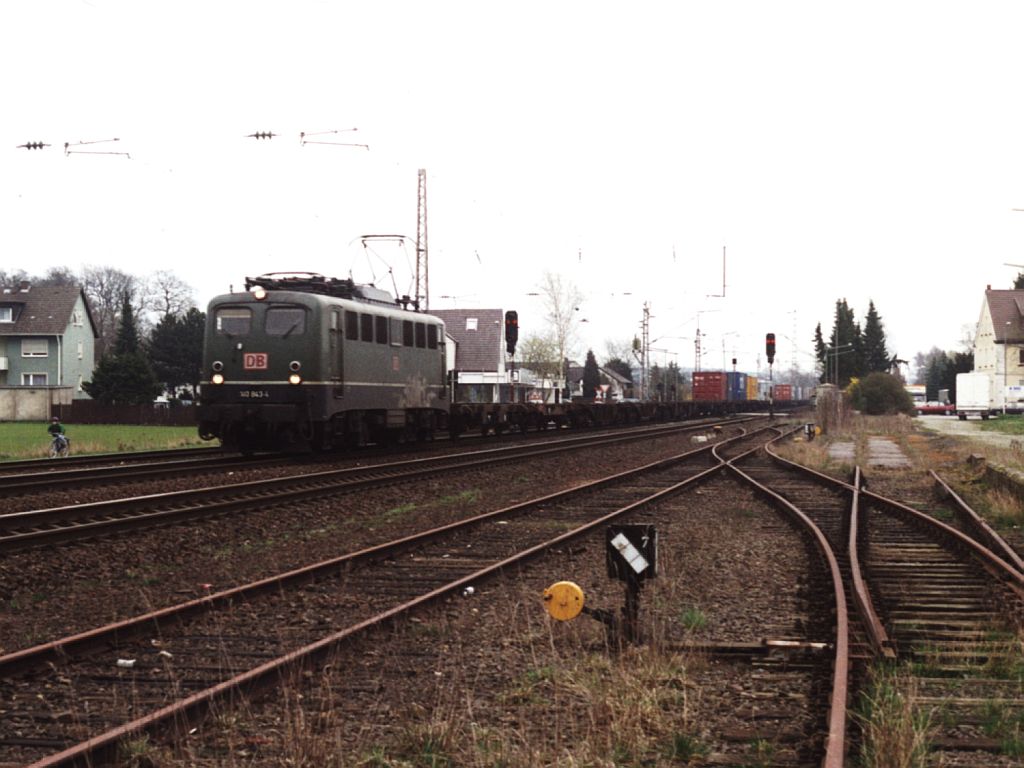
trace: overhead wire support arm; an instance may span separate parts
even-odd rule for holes
[[[253,138],[259,140],[266,139],[268,140],[273,138],[278,135],[270,131],[260,131],[252,134],[249,134],[245,137],[249,138]]]
[[[300,145],[313,144],[343,146],[358,147],[370,149],[368,144],[315,140],[310,140],[306,137],[318,136],[351,132],[355,132],[359,128],[350,128],[352,129],[333,130],[310,133],[304,132],[300,132]]]
[[[112,155],[121,156],[131,159],[130,153],[126,152],[107,151],[99,150],[83,150],[73,149],[73,147],[86,146],[111,142],[119,142],[120,138],[114,138],[110,139],[86,141],[80,141],[75,143],[65,142],[64,147],[65,156],[76,154]]]
[[[29,150],[39,150],[52,145],[39,141],[33,142],[26,142],[25,144],[19,145],[15,148],[23,148]]]

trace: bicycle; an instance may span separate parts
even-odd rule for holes
[[[49,454],[50,458],[64,458],[70,455],[70,440],[65,435],[59,434],[55,434],[49,448]]]

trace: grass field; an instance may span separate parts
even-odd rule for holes
[[[199,438],[195,427],[144,426],[138,425],[85,425],[65,424],[66,432],[71,441],[72,454],[123,452],[205,446],[217,446],[217,442],[206,442]],[[0,461],[47,457],[50,440],[45,422],[0,422]]]
[[[1018,415],[1010,415],[1002,414],[998,418],[981,421],[981,430],[1014,435],[1024,434],[1024,416]]]

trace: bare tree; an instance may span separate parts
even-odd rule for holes
[[[69,267],[50,267],[39,281],[40,283],[53,286],[57,286],[80,285],[80,279]]]
[[[157,314],[162,319],[171,316],[183,316],[191,309],[195,307],[192,287],[173,273],[165,270],[161,270],[152,274],[147,282],[147,309]]]
[[[82,269],[81,283],[87,297],[99,337],[96,343],[96,356],[98,360],[111,347],[115,338],[123,300],[126,291],[130,297],[137,316],[139,315],[139,282],[136,277],[111,267],[88,266]]]
[[[632,340],[621,340],[607,339],[605,342],[605,360],[614,360],[629,361],[633,359],[633,345]]]
[[[545,271],[539,290],[545,311],[549,332],[555,344],[560,360],[570,358],[578,341],[578,315],[579,307],[583,300],[583,295],[575,285],[558,274]]]
[[[519,345],[520,365],[530,370],[543,379],[557,379],[561,377],[562,364],[557,345],[552,336],[529,335],[520,341]]]
[[[25,280],[29,280],[30,276],[24,270],[20,269],[8,271],[0,268],[0,287],[11,288],[17,287],[20,282]]]

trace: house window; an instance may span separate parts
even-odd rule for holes
[[[83,325],[83,317],[81,311],[74,311],[72,317],[73,326],[80,327]]]
[[[478,328],[478,318],[466,318],[466,331],[476,331]]]
[[[22,340],[22,349],[21,353],[22,357],[48,357],[48,340],[44,338],[26,338]]]
[[[78,377],[77,386],[77,391],[79,392],[83,392],[83,375],[80,374]]]
[[[1022,347],[1018,349],[1019,355],[1019,360],[1018,365],[1023,366],[1024,366],[1024,347]]]
[[[13,307],[0,307],[0,322],[13,322]]]
[[[84,343],[80,341],[77,344],[77,359],[82,360],[84,356]]]
[[[22,373],[22,385],[27,386],[47,386],[47,373]]]

